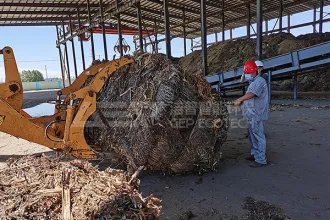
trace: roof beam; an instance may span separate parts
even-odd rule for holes
[[[155,21],[161,23],[164,21],[157,19],[159,18],[151,18],[146,16],[142,16],[142,22],[143,20],[151,22],[153,24],[154,24]],[[136,14],[128,12],[123,12],[122,15],[124,16],[133,17],[131,18],[136,18],[137,16]],[[150,28],[154,29],[154,25],[149,25],[148,25],[143,22],[142,23],[142,28],[144,28],[144,26],[148,27],[152,27]],[[131,21],[126,20],[127,23],[131,22],[129,23],[136,25],[138,24]],[[177,30],[173,29],[173,31],[179,32],[182,30]],[[158,31],[160,28],[160,30],[163,28],[158,27]],[[190,28],[192,28],[191,26]]]
[[[220,10],[219,12],[213,12],[211,16],[210,15],[210,13],[206,15],[209,17],[211,17],[215,15],[216,15],[222,11],[222,5],[219,0],[219,2],[209,0],[209,1],[206,2],[206,5],[211,7],[216,8]],[[240,14],[244,13],[244,10],[243,12],[240,10],[236,9],[236,7],[240,7],[241,6],[236,6],[232,5],[227,8],[227,11],[230,11]],[[254,1],[252,0],[244,0],[244,2],[239,5],[245,5],[250,3]],[[198,7],[197,9],[193,11],[200,16],[200,10]],[[180,8],[185,8],[186,12],[190,12],[189,9],[190,8],[186,9],[187,7],[188,6],[183,6]],[[200,0],[189,0],[191,1],[200,4]],[[181,6],[173,5],[179,7]],[[183,3],[179,3],[177,4],[181,4]],[[229,9],[230,7],[230,10]]]
[[[180,10],[180,12],[184,9],[185,11],[190,13],[195,14],[199,17],[193,19],[198,19],[199,22],[200,18],[200,8],[191,7],[191,6],[184,5],[181,3],[175,3],[175,0],[172,0],[172,4],[170,1],[169,3],[169,7],[175,9]],[[163,2],[159,0],[147,0],[149,1],[156,4],[163,5]],[[214,2],[210,5],[208,1],[206,4],[212,6],[212,7],[216,7],[222,9],[221,4],[219,5],[214,3]],[[232,5],[231,10],[232,11],[241,14],[241,11],[239,10],[233,10],[237,7],[235,6],[234,8]],[[253,0],[244,0],[244,3],[241,3],[245,5],[251,2],[253,2]],[[206,15],[209,17],[213,17],[215,15],[220,12],[214,12],[213,11],[212,16],[210,16],[210,14]],[[192,1],[200,4],[200,0],[190,0]]]
[[[286,8],[295,6],[301,4],[305,2],[307,2],[310,0],[294,0],[294,1],[289,3],[283,4],[283,8]],[[228,24],[240,21],[241,20],[243,20],[247,18],[247,15],[226,21],[226,24]],[[263,14],[276,11],[277,9],[278,11],[278,7],[272,7],[274,8],[270,8],[263,10]],[[222,24],[220,23],[216,23],[214,24],[209,26],[206,28],[210,29],[214,28]],[[186,33],[188,34],[186,35],[190,34],[194,34],[200,30],[196,28],[195,30]],[[252,14],[251,13],[251,18],[256,16],[256,12]]]
[[[161,21],[157,18],[151,18],[148,16],[142,16],[142,20],[148,21],[154,23],[155,21],[159,22]],[[135,18],[138,16],[134,13],[128,12],[124,12],[122,13],[121,14],[121,15],[130,17]]]
[[[230,11],[232,9],[238,8],[239,7],[246,6],[247,2],[242,3],[237,5],[227,6],[226,8],[226,5],[223,11],[225,11],[223,12]],[[170,27],[173,28],[189,24],[189,23],[198,22],[200,21],[200,17],[194,19],[190,20],[189,20],[184,23],[172,26]],[[210,16],[218,15],[222,10],[220,12],[218,11],[217,11],[207,14],[207,17],[212,17]],[[248,1],[250,2],[252,0]],[[189,34],[188,32],[187,34]],[[200,31],[200,28],[199,29]]]
[[[117,9],[117,0],[115,1],[113,1],[112,4],[105,6],[104,4],[103,9],[103,14],[105,14],[110,11],[113,10]],[[99,9],[94,15],[93,13],[91,20],[93,21],[97,19],[101,19],[101,12]],[[89,22],[90,21],[85,21],[85,24]],[[104,15],[103,18],[104,20]]]
[[[36,7],[55,8],[77,8],[78,4],[79,6],[80,7],[86,7],[87,9],[87,4],[68,3],[42,3],[38,2],[34,3],[27,3],[9,2],[2,2],[4,3],[0,3],[0,6],[11,7]],[[99,8],[99,4],[90,4],[90,7]]]
[[[52,26],[61,25],[61,22],[43,22],[41,23],[7,23],[1,24],[0,22],[0,26],[32,26],[30,27],[37,26]]]
[[[0,14],[7,14],[20,15],[24,14],[29,15],[76,15],[76,11],[15,11],[9,10],[11,11],[0,11]],[[80,11],[80,14],[88,14],[88,12],[86,11]]]
[[[230,9],[225,10],[228,12],[234,12],[240,14],[240,15],[245,14],[245,11],[240,9],[238,9],[236,8],[242,6],[242,4],[247,5],[253,2],[252,0],[244,0],[246,1],[242,1],[245,3],[241,3],[240,6],[233,7],[233,4],[231,7],[229,4],[228,9],[229,7],[232,9],[228,10]],[[221,13],[223,8],[221,3],[219,2],[217,3],[213,1],[210,0],[206,2],[206,5],[209,6],[220,9],[220,11]],[[199,2],[201,0],[192,0],[195,2]]]
[[[147,23],[143,23],[142,28],[147,31],[154,31],[154,20],[150,19],[146,19],[146,21],[151,22],[153,23],[151,24]],[[120,20],[123,24],[126,23],[137,27],[138,26],[137,22],[134,22],[130,20],[124,18]],[[123,17],[136,17],[135,15],[127,12],[123,13],[122,12]],[[181,29],[173,29],[170,31],[180,33],[182,32]],[[163,31],[165,30],[164,27],[159,26],[157,29],[159,31]],[[114,19],[112,23],[112,24],[116,24],[117,21]],[[146,28],[150,28],[149,30]],[[190,29],[192,29],[191,27]]]
[[[294,0],[294,1],[283,5],[284,8],[293,7],[293,6],[301,4],[305,2],[307,2],[310,0]],[[247,18],[247,16],[246,15],[234,19],[228,20],[227,19],[226,24],[228,24],[240,21],[241,20],[243,20]],[[188,34],[196,35],[196,33],[200,32],[200,28],[195,28],[197,29],[188,32],[185,34],[190,35]],[[263,13],[267,13],[272,12],[278,9],[278,7],[273,7],[275,8],[269,8],[263,11]],[[212,29],[217,27],[221,25],[221,23],[215,23],[217,24],[210,25],[206,28],[211,29]],[[183,35],[174,35],[176,36],[172,36],[171,40],[172,39],[182,36]],[[256,13],[252,14],[251,13],[251,18],[254,16],[256,16]],[[166,39],[160,39],[159,42],[161,42],[165,40]],[[244,4],[246,4],[245,2]]]
[[[101,17],[96,15],[92,18],[93,21],[89,26],[81,29],[71,35],[69,32],[64,34],[65,38],[64,39],[62,35],[61,38],[58,43],[57,41],[57,46],[66,42],[73,39],[75,37],[89,31],[89,29],[94,27],[98,26],[100,22],[106,21],[110,21],[115,15],[121,13],[125,11],[132,6],[137,3],[141,1],[139,0],[128,0],[124,3],[126,4],[121,5],[117,8],[112,8],[113,6],[111,5],[103,9],[106,14],[103,17],[103,19],[99,18]],[[82,24],[83,26],[89,23],[87,22],[86,22]],[[109,11],[107,14],[106,12],[109,10]]]
[[[162,18],[159,15],[159,11],[157,11],[150,9],[141,7],[141,11],[145,11],[146,12],[151,13],[158,16],[158,18],[155,18],[154,21],[156,21],[160,23],[163,23],[163,20],[159,20],[159,18]],[[170,14],[170,18],[177,19],[181,21],[183,20],[183,17],[177,14],[171,13]],[[190,25],[186,25],[186,27],[195,28],[195,26]],[[144,19],[144,17],[141,18]],[[124,14],[127,12],[123,13]]]
[[[210,0],[206,2],[206,5],[211,7],[221,9],[222,7],[221,3],[219,0],[217,3],[213,1]],[[189,0],[194,2],[200,4],[200,0]]]
[[[52,22],[59,21],[63,21],[65,22],[69,20],[69,17],[28,17],[24,18],[18,17],[14,17],[16,18],[0,18],[0,21],[5,22],[19,21],[22,22],[37,21],[41,22],[46,21]],[[77,20],[77,17],[71,17],[72,20]],[[82,17],[85,18],[86,18],[86,16]]]
[[[182,6],[177,5],[173,2],[169,2],[168,4],[169,8],[171,8],[175,9],[180,10],[180,13],[182,13],[182,10],[185,10],[185,12],[188,12],[192,14],[196,14],[196,17],[190,17],[190,19],[186,14],[186,18],[188,17],[188,19],[198,21],[199,23],[200,19],[200,10],[199,8],[189,7],[185,6],[187,5],[182,5],[182,2],[181,4]],[[158,4],[162,6],[163,5],[163,1],[157,0],[147,0],[153,3]],[[183,19],[182,15],[179,19],[178,15],[177,17],[172,16],[173,12],[170,16],[172,19],[172,17],[175,18],[182,20],[184,20]],[[174,28],[179,27],[184,25],[182,24],[183,25],[177,25],[170,28]],[[200,1],[198,0],[197,0],[198,2]],[[187,24],[186,27],[188,26]],[[191,21],[190,23],[192,23]]]
[[[151,13],[152,13],[159,16],[160,18],[161,11],[159,10],[160,11],[155,11],[155,10],[143,7],[141,7],[141,10]],[[182,20],[183,18],[184,17],[174,12],[171,12],[170,15],[171,18]],[[190,18],[192,18],[191,16]]]
[[[174,4],[170,2],[168,4],[170,9],[171,8],[176,9],[182,11],[183,9],[187,12],[198,15],[199,17],[200,15],[200,9],[191,7],[181,6]],[[158,4],[161,6],[163,6],[163,1],[157,0],[148,0],[148,1],[153,3]]]

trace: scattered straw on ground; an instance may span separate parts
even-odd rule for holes
[[[0,170],[0,213],[1,219],[62,219],[62,184],[63,171],[71,174],[68,182],[71,195],[71,215],[73,220],[94,219],[158,219],[160,212],[159,200],[151,196],[144,199],[138,191],[137,179],[130,181],[130,177],[120,170],[108,169],[103,172],[99,171],[87,162],[75,160],[70,162],[56,162],[45,157],[37,158],[31,156],[27,156],[19,159],[13,159],[8,162],[8,168]]]

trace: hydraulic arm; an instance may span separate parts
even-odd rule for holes
[[[52,149],[66,152],[78,158],[89,159],[97,158],[98,152],[90,147],[86,141],[84,135],[84,130],[87,120],[96,110],[96,98],[106,81],[114,71],[123,66],[135,61],[129,57],[124,57],[116,60],[104,62],[94,65],[82,72],[76,80],[70,86],[58,91],[53,115],[34,118],[22,110],[23,96],[23,87],[13,51],[10,47],[4,47],[0,54],[3,54],[6,78],[4,84],[0,84],[0,131],[43,145]]]

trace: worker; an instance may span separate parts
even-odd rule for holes
[[[263,62],[258,60],[256,61],[255,62],[258,68],[258,75],[259,75],[263,78],[264,78],[267,83],[268,81],[268,74],[266,74],[263,72],[264,68]]]
[[[266,140],[264,132],[264,121],[268,120],[268,91],[267,87],[266,82],[258,73],[258,68],[256,64],[253,60],[250,60],[245,63],[244,68],[245,79],[249,81],[249,86],[245,95],[241,97],[234,101],[234,106],[238,106],[244,103],[244,111],[243,116],[247,119],[248,123],[248,136],[251,146],[251,155],[245,159],[254,162],[249,165],[251,167],[261,167],[267,165],[266,152]]]

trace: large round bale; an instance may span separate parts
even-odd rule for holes
[[[225,104],[217,94],[213,92],[208,82],[200,75],[183,72],[178,64],[161,54],[136,54],[134,63],[123,67],[111,75],[97,98],[97,110],[90,118],[85,130],[86,138],[91,145],[102,146],[104,151],[114,151],[121,156],[120,162],[124,162],[134,170],[141,166],[145,166],[148,170],[181,173],[214,169],[221,158],[221,147],[227,136],[228,124],[228,114]]]

